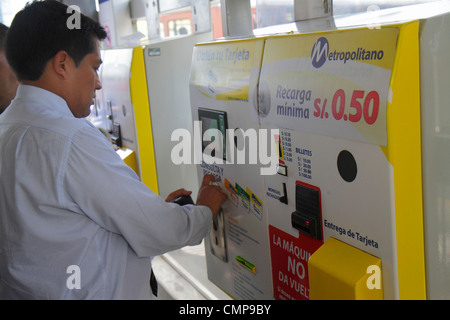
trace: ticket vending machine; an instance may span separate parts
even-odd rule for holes
[[[199,182],[204,174],[212,174],[230,197],[213,222],[210,236],[206,238],[205,245],[208,273],[209,278],[232,297],[238,299],[271,299],[272,293],[270,258],[268,249],[267,214],[263,207],[264,192],[264,182],[258,159],[249,159],[249,155],[256,155],[248,150],[257,150],[259,126],[258,119],[249,102],[249,97],[256,87],[260,70],[264,39],[253,39],[238,41],[227,41],[198,45],[194,48],[190,81],[190,93],[194,131],[193,139],[194,147],[193,161],[198,165]]]
[[[189,98],[189,77],[193,48],[196,43],[211,40],[211,33],[197,33],[197,34],[166,40],[156,41],[144,47],[145,70],[147,82],[149,107],[152,118],[151,123],[155,161],[158,179],[158,187],[160,196],[164,198],[171,192],[180,188],[193,191],[192,198],[195,199],[199,186],[197,179],[197,167],[191,163],[181,163],[173,162],[171,158],[172,149],[175,145],[172,141],[172,134],[178,130],[183,130],[192,134],[192,122]]]
[[[103,87],[96,92],[95,104],[91,106],[91,113],[87,119],[97,127],[108,139],[116,151],[122,158],[136,173],[144,183],[154,191],[158,192],[154,154],[152,131],[143,52],[142,47],[102,50],[101,54],[103,62],[98,73]]]
[[[209,279],[236,299],[407,299],[448,298],[446,251],[446,211],[448,183],[445,162],[446,121],[445,98],[449,95],[444,88],[449,82],[446,57],[450,44],[440,31],[450,24],[450,3],[446,1],[434,3],[333,18],[333,28],[320,29],[316,20],[314,30],[266,37],[200,44],[195,47],[191,75],[191,103],[193,118],[199,126],[197,138],[201,144],[199,174],[214,173],[229,197],[213,226],[206,248]],[[275,143],[277,151],[277,170],[271,174],[262,174],[263,162],[242,164],[213,161],[219,148],[205,131],[212,128],[222,131],[227,140],[222,145],[237,149],[236,136],[226,135],[226,130],[259,129],[259,139],[265,133],[269,134],[269,145]],[[258,201],[252,204],[252,193]]]
[[[447,101],[449,101],[450,66],[447,62],[450,48],[450,41],[442,31],[450,29],[450,4],[446,2],[436,4],[436,10],[441,14],[432,14],[420,24],[420,66],[422,150],[422,162],[424,217],[425,251],[426,281],[427,299],[450,299],[450,289],[449,285],[450,273],[447,244],[449,239],[449,224],[448,220],[450,208],[447,204],[450,198],[450,179],[448,165],[450,160],[449,149],[449,131],[450,115]]]
[[[272,268],[272,279],[275,299],[343,298],[380,298],[393,299],[398,297],[401,271],[405,264],[424,279],[423,263],[415,263],[423,253],[421,190],[420,176],[413,177],[401,171],[420,172],[420,144],[412,142],[414,138],[420,139],[418,81],[417,23],[411,22],[403,25],[383,26],[377,29],[359,28],[270,38],[266,40],[259,85],[259,94],[268,96],[269,105],[260,109],[261,128],[280,127],[279,145],[281,151],[278,174],[265,177],[266,193],[274,195],[266,200],[269,222],[269,234]],[[394,113],[402,108],[408,108],[408,121],[403,113]],[[401,69],[405,59],[412,59],[407,68]],[[409,241],[411,231],[420,242]],[[277,193],[285,196],[284,200],[276,199]],[[408,225],[407,230],[399,229]]]

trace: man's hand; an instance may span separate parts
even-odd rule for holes
[[[227,199],[227,194],[223,193],[220,187],[212,184],[215,180],[214,176],[210,175],[205,175],[203,178],[202,184],[199,190],[197,198],[196,205],[202,205],[206,206],[210,208],[213,214],[214,219],[219,211],[221,206]]]
[[[187,196],[191,195],[192,191],[184,190],[186,189],[182,188],[177,190],[169,194],[165,200],[166,202],[170,202],[181,196]]]

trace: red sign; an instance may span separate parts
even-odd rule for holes
[[[317,240],[300,232],[298,238],[291,235],[270,225],[269,229],[271,253],[274,296],[275,300],[309,300],[308,260],[311,255],[323,244],[323,240]]]

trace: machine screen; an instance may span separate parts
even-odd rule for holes
[[[198,108],[199,118],[202,123],[202,138],[205,132],[209,129],[218,129],[222,133],[223,141],[222,147],[223,149],[223,159],[226,160],[226,130],[228,126],[227,123],[227,116],[226,112],[214,110]],[[202,151],[204,152],[205,148],[212,142],[210,141],[206,141],[202,139]],[[215,149],[211,153],[212,156],[215,156]]]

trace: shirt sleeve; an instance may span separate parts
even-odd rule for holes
[[[199,244],[209,232],[212,220],[211,210],[207,207],[190,205],[182,206],[166,202],[140,181],[132,169],[128,167],[111,147],[109,143],[97,129],[90,127],[86,130],[81,131],[74,135],[68,152],[66,172],[62,180],[63,186],[67,196],[68,205],[71,211],[84,215],[103,228],[114,233],[120,234],[139,257],[147,257],[154,256],[186,246]]]

